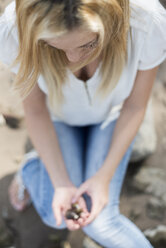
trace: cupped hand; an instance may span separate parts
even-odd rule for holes
[[[81,217],[76,221],[77,220],[70,220],[66,219],[65,215],[67,210],[71,208],[72,201],[77,191],[77,189],[76,187],[72,185],[72,186],[57,187],[54,194],[52,205],[53,210],[56,221],[57,226],[60,226],[62,222],[63,217],[64,218],[68,229],[71,230],[76,230],[80,228],[86,220],[89,215],[88,210],[87,212],[86,204],[83,198],[84,197],[79,197],[77,201],[82,211]]]
[[[89,216],[84,221],[83,226],[85,226],[91,223],[99,214],[103,208],[107,205],[109,196],[109,182],[105,181],[103,177],[97,174],[96,175],[92,177],[83,183],[77,190],[74,199],[73,197],[73,201],[76,201],[85,193],[89,195],[91,199],[91,205],[92,203],[91,210]]]

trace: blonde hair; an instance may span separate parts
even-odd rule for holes
[[[14,87],[21,92],[22,97],[26,97],[32,89],[36,83],[40,74],[44,77],[48,88],[48,98],[54,111],[59,111],[64,99],[62,91],[63,86],[66,82],[67,73],[67,68],[69,68],[74,72],[87,64],[102,54],[102,63],[101,70],[102,80],[96,94],[103,99],[111,92],[116,85],[119,79],[127,60],[127,38],[129,27],[129,18],[130,14],[129,5],[129,0],[43,0],[16,0],[16,20],[19,38],[19,52],[14,64],[19,63],[19,71],[16,77]],[[82,63],[70,68],[65,52],[52,47],[43,42],[43,38],[59,36],[78,27],[82,27],[98,34],[98,45],[88,59]]]

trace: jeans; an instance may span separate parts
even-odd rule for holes
[[[80,127],[70,126],[61,122],[55,122],[54,124],[59,143],[67,171],[70,178],[74,185],[78,187],[81,183],[95,174],[102,165],[108,153],[116,121],[112,121],[104,130],[100,130],[100,124]],[[148,240],[144,237],[143,233],[127,218],[120,214],[119,209],[119,199],[122,185],[131,153],[133,144],[133,141],[123,158],[118,166],[109,186],[109,202],[94,221],[82,229],[89,236],[103,246],[107,248],[152,248],[152,247]],[[30,159],[23,164],[21,171],[23,181],[29,193],[35,208],[44,223],[53,228],[65,228],[66,226],[64,220],[60,227],[56,227],[56,221],[53,214],[52,206],[52,202],[54,191],[53,187],[45,167],[39,157],[35,157]]]

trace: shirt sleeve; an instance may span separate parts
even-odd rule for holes
[[[4,64],[8,66],[11,66],[15,59],[17,55],[18,51],[18,46],[17,42],[14,37],[12,32],[12,28],[10,31],[6,18],[5,19],[5,14],[3,14],[0,18],[0,61]],[[18,71],[18,66],[14,66],[16,67],[10,67],[10,70],[15,73],[19,72]]]
[[[166,11],[159,2],[156,12],[151,17],[150,23],[150,27],[146,35],[140,55],[140,57],[138,69],[141,70],[146,70],[151,69],[157,66],[163,62],[166,58]]]

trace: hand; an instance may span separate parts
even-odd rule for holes
[[[109,182],[106,182],[102,176],[98,174],[96,174],[96,175],[84,182],[79,188],[76,192],[75,196],[73,199],[73,201],[77,201],[81,196],[82,194],[86,193],[90,196],[92,205],[91,207],[91,211],[89,215],[85,221],[84,220],[83,226],[85,226],[91,223],[98,215],[104,207],[108,202],[109,190]]]
[[[86,204],[83,198],[81,197],[79,198],[78,203],[80,207],[83,211],[81,214],[81,216],[77,221],[73,220],[69,220],[65,218],[66,211],[71,208],[72,200],[74,196],[76,193],[77,189],[75,186],[71,185],[72,186],[68,186],[60,187],[56,188],[53,199],[52,206],[54,214],[56,220],[57,226],[61,225],[63,216],[64,218],[68,229],[72,230],[76,230],[80,228],[86,219],[89,214],[86,207]]]

